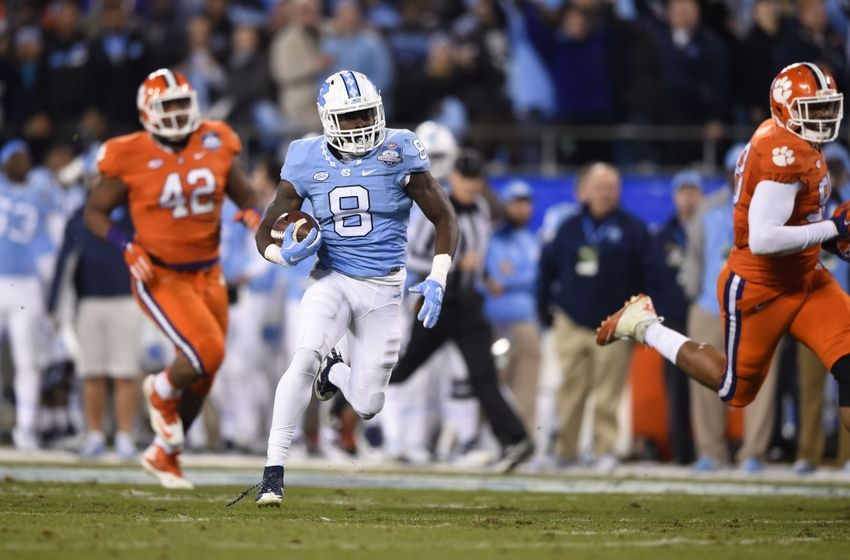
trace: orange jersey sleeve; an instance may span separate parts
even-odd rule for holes
[[[823,208],[831,192],[825,160],[821,151],[769,120],[760,126],[741,155],[736,169],[735,204],[733,216],[734,230],[734,247],[729,260],[730,268],[743,278],[752,282],[776,286],[789,286],[800,282],[803,276],[818,264],[820,249],[817,245],[789,255],[775,256],[754,256],[749,248],[749,232],[748,211],[753,195],[761,180],[800,185],[793,212],[786,225],[797,226],[823,220]]]
[[[101,172],[121,179],[128,186],[129,208],[136,231],[136,240],[157,260],[170,265],[192,265],[213,261],[218,258],[221,226],[221,209],[230,172],[235,157],[241,150],[241,144],[237,136],[227,124],[214,121],[203,121],[199,128],[192,134],[182,151],[173,151],[158,143],[146,131],[109,141],[104,144],[99,164]]]

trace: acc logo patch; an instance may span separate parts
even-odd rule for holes
[[[319,171],[313,174],[313,180],[318,181],[324,181],[328,179],[330,174],[326,171]]]
[[[402,162],[402,157],[398,145],[394,143],[389,143],[381,148],[381,152],[377,157],[377,159],[389,167],[392,167]]]
[[[217,133],[213,132],[210,132],[203,135],[202,139],[202,143],[203,147],[210,150],[214,150],[220,148],[223,144],[221,139]]]

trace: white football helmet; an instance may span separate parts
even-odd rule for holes
[[[321,86],[317,99],[317,105],[325,136],[329,145],[342,152],[358,155],[365,154],[381,145],[386,135],[386,123],[383,104],[380,93],[371,81],[363,74],[358,72],[343,70],[328,77]],[[340,115],[368,110],[372,116],[370,125],[343,131],[340,125]]]
[[[459,152],[459,148],[452,132],[447,126],[431,121],[425,121],[416,128],[415,134],[423,143],[431,161],[431,175],[439,181],[445,180],[452,171]]]

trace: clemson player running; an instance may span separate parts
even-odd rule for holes
[[[725,328],[725,354],[710,345],[698,344],[661,324],[647,295],[634,296],[622,309],[602,322],[597,332],[597,343],[605,345],[619,338],[632,338],[657,350],[695,380],[717,391],[720,398],[732,406],[743,407],[753,401],[764,379],[777,342],[787,332],[811,349],[835,376],[839,384],[839,402],[843,424],[850,430],[850,299],[819,261],[820,246],[837,253],[836,240],[848,238],[848,202],[838,208],[833,218],[823,219],[823,208],[829,198],[831,187],[821,146],[837,137],[843,112],[843,95],[836,90],[833,76],[815,64],[804,62],[785,67],[771,84],[770,103],[772,118],[761,124],[741,154],[737,163],[734,202],[734,248],[718,279],[717,290]]]
[[[137,101],[141,122],[146,130],[112,139],[102,145],[98,158],[99,173],[83,214],[87,227],[122,251],[133,278],[133,292],[140,306],[176,347],[176,359],[167,369],[144,380],[143,388],[156,438],[142,456],[141,464],[168,488],[192,488],[192,484],[183,477],[178,460],[186,430],[197,415],[224,356],[227,321],[227,292],[218,259],[222,204],[226,193],[241,209],[238,219],[254,230],[261,219],[254,207],[256,197],[247,177],[235,159],[242,149],[239,139],[226,123],[200,119],[196,93],[183,75],[164,68],[151,73],[140,86]],[[136,232],[132,240],[109,220],[111,210],[127,202]]]

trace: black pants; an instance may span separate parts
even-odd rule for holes
[[[492,336],[491,327],[484,317],[481,298],[476,297],[445,299],[439,320],[433,329],[425,329],[419,321],[415,320],[409,343],[394,370],[390,381],[391,385],[404,382],[435,352],[447,341],[455,342],[462,355],[468,370],[470,384],[486,415],[496,438],[504,446],[516,443],[528,436],[521,420],[506,401],[500,390],[495,364],[491,352]]]

